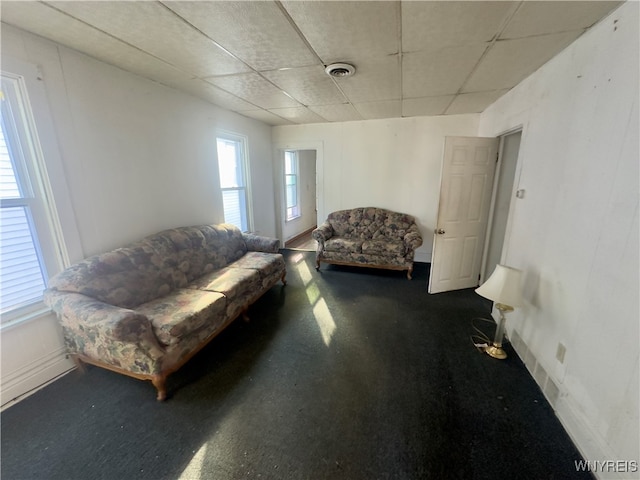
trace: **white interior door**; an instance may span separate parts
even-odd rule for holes
[[[488,216],[498,152],[499,139],[495,138],[467,137],[446,137],[444,151],[437,224],[434,234],[434,242],[428,292],[435,293],[478,286]]]

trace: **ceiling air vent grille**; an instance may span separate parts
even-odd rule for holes
[[[341,78],[353,75],[355,72],[355,68],[353,65],[345,63],[335,63],[330,65],[326,66],[325,71],[327,74],[333,77]]]

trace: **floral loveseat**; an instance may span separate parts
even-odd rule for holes
[[[319,270],[321,262],[332,264],[370,267],[399,270],[407,270],[407,277],[411,279],[415,249],[422,245],[423,240],[413,217],[409,215],[378,208],[368,207],[337,211],[329,214],[325,222],[312,232],[312,236],[318,243],[316,254],[316,270]]]
[[[278,240],[242,233],[234,225],[222,224],[177,228],[164,231],[122,248],[90,257],[70,267],[52,278],[45,293],[45,301],[56,313],[61,323],[68,351],[79,367],[85,362],[137,378],[152,381],[157,390],[158,401],[166,399],[166,377],[184,364],[239,315],[245,316],[249,306],[280,280],[285,284],[286,271]]]

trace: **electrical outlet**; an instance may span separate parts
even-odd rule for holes
[[[566,352],[566,347],[560,342],[559,341],[556,353],[556,357],[557,359],[560,363],[564,363],[564,360]]]

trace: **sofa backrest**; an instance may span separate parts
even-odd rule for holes
[[[247,249],[240,230],[233,225],[221,224],[176,228],[163,231],[124,247],[90,257],[72,266],[50,279],[48,289],[80,293],[104,302],[124,308],[132,308],[165,295],[174,289],[183,287],[201,275],[223,267],[239,258],[246,253]]]
[[[415,219],[410,215],[374,207],[363,207],[333,212],[328,215],[327,220],[331,225],[336,235],[345,237],[367,239],[388,238],[401,239],[407,232],[411,226],[415,224]]]

